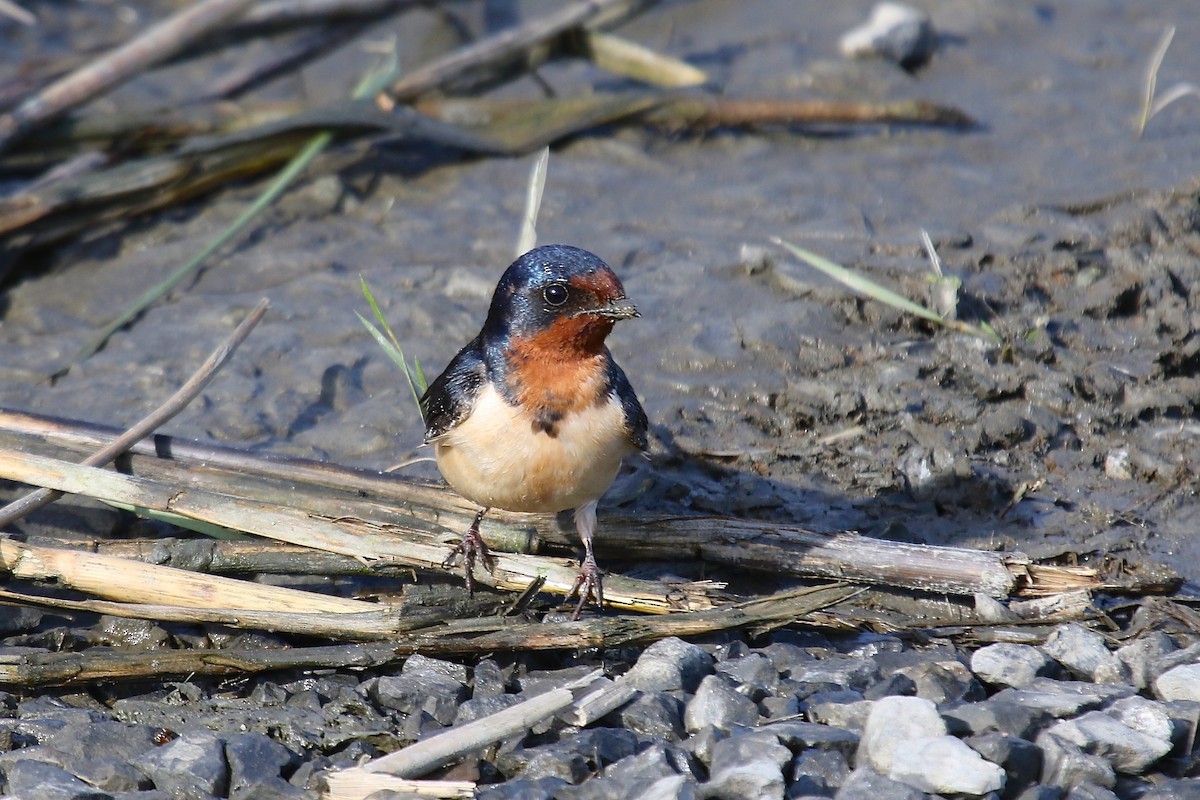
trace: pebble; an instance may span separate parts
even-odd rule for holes
[[[913,737],[900,742],[894,748],[892,762],[887,774],[892,779],[929,793],[981,795],[1004,789],[1006,776],[1002,767],[988,761],[961,740],[951,736]]]
[[[728,730],[736,726],[752,726],[759,718],[758,707],[752,700],[736,691],[719,675],[708,675],[701,682],[695,694],[687,704],[684,714],[684,727],[690,734],[710,726]]]
[[[1071,742],[1092,754],[1104,757],[1116,771],[1133,775],[1141,774],[1149,766],[1170,751],[1172,745],[1168,734],[1165,738],[1153,737],[1135,730],[1103,712],[1092,711],[1073,719],[1060,721],[1048,729],[1049,735]]]
[[[844,56],[853,58],[878,57],[891,61],[908,70],[915,69],[928,61],[936,48],[937,37],[928,15],[907,5],[896,2],[880,2],[873,8],[867,21],[844,34],[839,41],[839,50]]]
[[[971,655],[970,668],[981,680],[994,685],[1017,687],[1027,686],[1038,677],[1050,674],[1054,663],[1042,650],[1029,645],[1005,643],[996,643],[981,648]]]
[[[941,737],[947,735],[947,728],[935,705],[927,700],[915,697],[887,697],[875,702],[867,719],[859,749],[859,757],[881,774],[888,775],[892,769],[897,749],[903,743],[918,739]]]
[[[700,646],[672,638],[645,649],[622,675],[621,653],[605,654],[609,677],[588,688],[603,695],[628,686],[619,706],[599,708],[595,715],[562,714],[471,758],[460,770],[479,773],[478,797],[493,800],[584,800],[745,798],[834,798],[838,800],[922,800],[930,794],[1012,800],[1122,799],[1186,800],[1197,787],[1195,778],[1173,779],[1191,764],[1170,755],[1186,753],[1200,706],[1200,649],[1191,635],[1151,633],[1113,652],[1103,638],[1080,625],[1062,625],[1041,645],[1001,643],[970,650],[943,644],[914,646],[892,636],[825,637],[793,630],[776,631],[763,647],[750,647],[742,636]],[[298,800],[316,798],[320,771],[381,755],[451,725],[478,720],[592,671],[597,660],[576,654],[558,670],[549,656],[461,663],[421,657],[364,676],[349,670],[245,682],[242,696],[235,684],[179,682],[111,700],[111,711],[83,695],[0,696],[0,786],[38,786],[36,798],[214,798]]]
[[[635,688],[648,692],[670,691],[675,690],[694,691],[704,676],[713,670],[713,657],[699,647],[674,637],[668,637],[647,647],[624,678]]]
[[[1044,652],[1067,668],[1073,675],[1097,683],[1130,683],[1129,668],[1109,649],[1103,636],[1076,623],[1068,623],[1055,629],[1042,647]]]
[[[1162,700],[1183,700],[1195,702],[1200,702],[1200,663],[1180,665],[1167,670],[1158,676],[1154,681],[1154,688],[1156,696]]]

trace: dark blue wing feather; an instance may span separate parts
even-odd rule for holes
[[[639,450],[644,451],[648,449],[648,419],[635,393],[624,372],[610,356],[608,360],[608,373],[607,377],[611,392],[621,403],[627,430],[630,440]]]
[[[486,379],[487,372],[481,341],[477,336],[455,356],[447,367],[430,385],[420,401],[426,427],[424,441],[428,443],[458,425],[470,412]]]

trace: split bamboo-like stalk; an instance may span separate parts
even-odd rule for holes
[[[8,451],[0,454],[0,476],[12,480],[94,498],[136,510],[163,512],[202,523],[368,560],[382,560],[425,569],[440,569],[449,549],[428,529],[408,529],[404,538],[387,533],[385,527],[354,519],[320,517],[291,507],[267,505],[261,501],[224,495],[201,489],[188,489],[44,457]],[[654,613],[712,607],[703,586],[667,586],[661,583],[611,576],[606,582],[606,599],[612,606]],[[578,570],[571,560],[497,553],[493,573],[480,573],[478,581],[518,592],[543,575],[546,589],[565,595],[572,590]],[[235,604],[219,604],[221,608],[239,607]]]

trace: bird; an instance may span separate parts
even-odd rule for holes
[[[648,419],[628,379],[607,348],[606,341],[616,322],[640,316],[611,267],[595,254],[576,247],[558,244],[538,247],[523,254],[506,269],[496,286],[482,330],[456,354],[419,400],[426,427],[424,442],[434,447],[436,465],[449,486],[480,508],[472,523],[445,561],[446,568],[461,554],[468,591],[474,592],[473,568],[477,556],[490,571],[495,563],[478,529],[487,512],[493,508],[516,512],[557,512],[573,509],[576,529],[584,548],[579,576],[566,600],[579,597],[572,619],[577,619],[589,597],[604,609],[603,584],[593,547],[598,500],[613,482],[624,458],[647,450]]]

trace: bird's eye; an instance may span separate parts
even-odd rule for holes
[[[562,284],[555,283],[550,285],[544,289],[543,295],[546,302],[552,306],[561,306],[566,303],[568,296],[568,290],[566,286]]]

